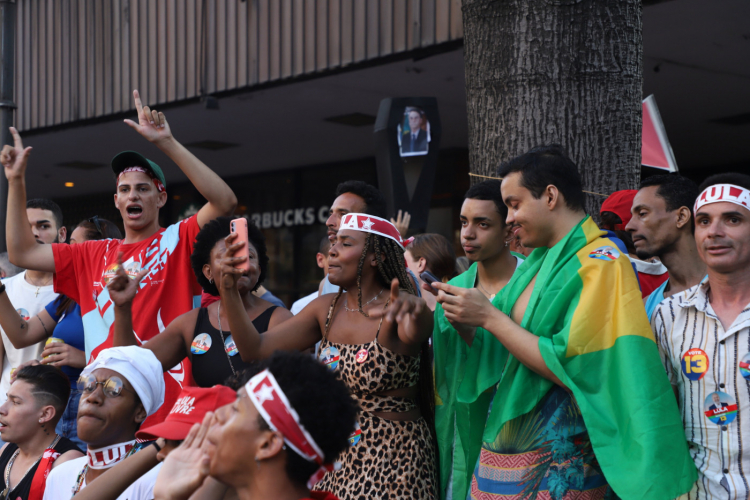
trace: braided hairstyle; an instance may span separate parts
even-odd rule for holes
[[[361,284],[362,272],[368,251],[372,245],[375,255],[378,269],[377,278],[386,289],[390,289],[391,282],[396,277],[399,282],[399,289],[413,295],[418,295],[406,269],[403,249],[392,239],[371,233],[367,235],[359,262],[357,272],[358,303],[359,313],[369,317],[362,309],[362,297]],[[419,404],[420,410],[431,431],[434,441],[436,437],[434,428],[435,422],[434,416],[435,408],[434,404],[435,398],[429,340],[425,340],[420,347]],[[339,298],[344,290],[340,289],[333,302],[326,325],[326,331],[330,325],[331,315]]]

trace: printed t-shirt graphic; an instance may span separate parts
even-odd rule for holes
[[[178,316],[190,310],[193,305],[193,297],[201,293],[192,271],[190,257],[199,228],[195,215],[159,231],[144,241],[124,245],[121,240],[88,241],[77,245],[52,244],[56,271],[54,283],[55,290],[70,297],[80,305],[85,334],[86,356],[90,362],[104,349],[113,346],[114,307],[106,286],[117,266],[118,253],[123,252],[123,264],[132,278],[143,268],[149,269],[133,302],[133,328],[137,340],[143,344],[164,330],[166,326]],[[177,366],[165,373],[166,393],[165,402],[161,409],[144,422],[145,427],[163,421],[180,392],[182,385],[192,385],[189,362],[186,358]]]

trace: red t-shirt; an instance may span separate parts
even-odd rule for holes
[[[311,499],[302,499],[305,500],[340,500],[336,496],[329,492],[321,491],[311,491]]]
[[[90,363],[104,349],[113,346],[114,307],[105,286],[116,270],[118,253],[122,252],[124,266],[130,276],[135,276],[143,266],[151,270],[140,283],[140,289],[133,302],[133,327],[136,338],[142,344],[161,332],[178,316],[193,308],[193,297],[202,293],[189,263],[196,235],[199,231],[197,220],[194,216],[160,230],[151,237],[138,243],[123,244],[121,240],[109,240],[89,241],[74,245],[52,244],[56,272],[54,278],[55,291],[70,297],[80,305],[85,335],[86,356]],[[183,385],[193,385],[188,358],[165,374],[166,394],[163,406],[143,423],[146,427],[162,422],[172,407]]]

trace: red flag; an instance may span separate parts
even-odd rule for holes
[[[642,165],[669,171],[670,172],[677,172],[678,170],[672,149],[667,138],[665,129],[662,121],[653,95],[649,95],[642,103]]]

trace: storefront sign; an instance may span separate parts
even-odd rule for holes
[[[290,209],[259,213],[254,213],[249,216],[249,220],[253,222],[258,227],[264,229],[299,226],[307,226],[315,224],[325,224],[329,215],[329,206],[322,206],[316,210],[314,207]]]

